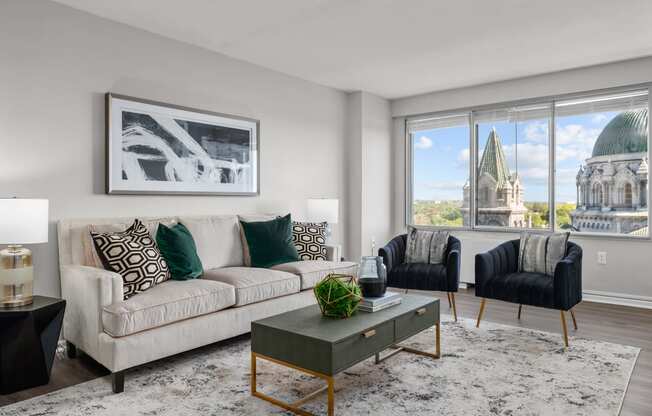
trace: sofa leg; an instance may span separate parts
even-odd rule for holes
[[[566,322],[565,315],[563,310],[560,310],[560,315],[562,328],[565,346],[567,349],[569,345],[568,338],[567,327]]]
[[[73,359],[77,358],[77,349],[75,345],[68,341],[66,341],[66,349],[67,357],[71,359]]]
[[[517,319],[519,320],[521,319],[522,305],[523,304],[519,304]]]
[[[408,288],[406,286],[405,290],[405,294],[409,293],[408,292]]]
[[[570,309],[570,312],[572,319],[574,327],[574,330],[577,330],[578,328],[577,323],[573,309]]]
[[[447,297],[449,306],[449,310],[452,306],[451,300],[451,296],[450,292],[447,292]]]
[[[456,308],[455,297],[454,293],[449,293],[450,300],[451,302],[454,319],[455,322],[457,322],[457,315]]]
[[[476,328],[480,328],[479,327],[481,321],[485,306],[486,302],[486,300],[484,297],[481,302],[479,313],[477,319]]]
[[[112,386],[113,393],[122,393],[124,390],[124,371],[119,371],[111,374]]]

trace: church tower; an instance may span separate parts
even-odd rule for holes
[[[527,220],[527,209],[523,203],[523,188],[517,173],[511,175],[500,138],[494,127],[488,136],[478,168],[477,194],[477,217],[478,225],[508,227],[518,227],[522,228],[531,226]],[[468,181],[464,188],[464,200],[463,205],[464,225],[469,225],[469,209],[470,187]]]

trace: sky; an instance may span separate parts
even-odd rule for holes
[[[417,131],[412,136],[414,152],[414,198],[420,200],[462,200],[463,186],[469,176],[469,126],[461,126],[429,130]],[[548,158],[549,148],[548,119],[520,121],[516,126],[510,122],[491,122],[478,124],[479,151],[478,160],[479,161],[490,131],[494,126],[501,140],[511,173],[518,172],[524,187],[525,202],[544,202],[548,200]],[[575,116],[560,117],[556,118],[557,202],[575,202],[576,198],[575,178],[579,168],[591,154],[595,141],[606,124],[618,113],[613,111]]]

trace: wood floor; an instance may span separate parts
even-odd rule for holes
[[[640,347],[641,351],[627,392],[621,416],[652,416],[652,310],[633,308],[613,305],[584,302],[575,308],[579,329],[576,333],[569,322],[570,343],[575,334],[587,338]],[[79,358],[71,360],[59,354],[53,368],[51,382],[47,385],[9,395],[0,396],[0,406],[26,399],[107,375],[108,371],[84,354],[80,354]],[[559,313],[555,311],[524,306],[521,321],[517,320],[518,305],[488,300],[484,312],[483,321],[489,321],[558,333],[560,344],[562,343]],[[476,319],[479,307],[479,301],[470,290],[460,290],[456,297],[458,316]],[[447,312],[447,303],[446,296],[439,292],[419,292],[425,294],[440,297],[442,301],[443,312]],[[127,374],[126,385],[127,390],[129,381]],[[111,386],[107,383],[107,390]]]

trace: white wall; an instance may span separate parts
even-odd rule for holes
[[[404,116],[531,98],[652,82],[652,58],[640,59],[489,84],[421,95],[392,101],[394,157],[395,196],[397,200],[394,204],[393,226],[395,232],[403,232],[405,224],[405,147]],[[573,238],[584,248],[583,277],[583,288],[588,297],[601,298],[605,295],[615,296],[622,302],[647,306],[652,306],[652,242],[610,238],[586,237]],[[507,239],[518,238],[518,233],[456,232],[462,241],[462,281],[474,282],[474,254],[484,251]],[[597,251],[607,251],[608,265],[597,265]]]
[[[55,220],[72,217],[127,216],[251,212],[285,209],[300,217],[304,214],[306,199],[310,197],[333,197],[342,200],[340,218],[346,218],[345,170],[346,95],[340,92],[116,23],[105,20],[48,1],[4,0],[0,5],[0,196],[41,197],[50,199],[51,225],[48,245],[34,246],[36,274],[35,293],[58,296],[59,290]],[[117,196],[104,194],[104,95],[107,91],[213,111],[257,118],[261,123],[261,197],[147,196]],[[343,224],[334,227],[334,240],[344,242]]]
[[[388,100],[365,92],[349,93],[348,102],[348,139],[349,152],[348,157],[349,173],[347,177],[350,215],[348,232],[350,244],[349,259],[357,261],[362,255],[372,255],[392,237],[392,163],[391,150],[392,144],[390,104]],[[372,247],[375,242],[375,248],[372,252]]]

